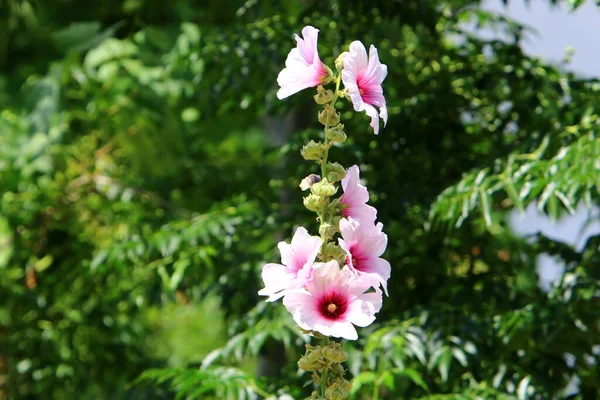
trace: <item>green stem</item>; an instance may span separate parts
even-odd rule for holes
[[[325,394],[327,387],[328,370],[329,368],[327,367],[322,370],[321,378],[320,379],[321,395],[324,399],[325,398]],[[327,347],[329,344],[329,337],[324,337],[322,347]]]
[[[328,155],[329,149],[331,145],[327,137],[326,133],[329,128],[329,120],[330,116],[328,114],[324,130],[324,144],[325,150],[324,155],[321,161],[321,175],[322,179],[325,178],[326,172],[326,168],[328,160]],[[336,86],[334,96],[329,105],[331,107],[335,110],[335,105],[339,97],[339,91],[341,80],[341,75],[338,74],[335,78]],[[323,244],[322,251],[322,255],[323,261],[327,261],[326,249],[326,245],[328,242],[328,238],[322,237]],[[325,210],[319,212],[318,215],[320,223],[324,223],[324,216]]]
[[[328,153],[330,146],[329,140],[326,135],[326,132],[329,128],[329,117],[328,115],[326,122],[324,130],[325,142],[324,141],[325,147],[325,153],[321,163],[322,178],[325,178],[326,167],[328,159]],[[339,96],[339,89],[341,81],[341,76],[339,75],[335,78],[336,86],[334,96],[329,105],[335,110],[335,105]]]

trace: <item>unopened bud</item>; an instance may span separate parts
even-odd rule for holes
[[[328,126],[337,125],[340,121],[340,114],[336,112],[334,108],[328,104],[325,105],[323,110],[318,113],[318,119],[323,125]]]
[[[327,360],[339,363],[346,361],[349,355],[342,349],[340,344],[336,342],[332,342],[326,347],[322,349],[322,354]]]
[[[299,185],[299,186],[303,191],[309,189],[312,185],[321,181],[321,177],[315,174],[310,174],[310,175],[304,178]]]
[[[310,361],[305,357],[307,356],[301,356],[298,362],[298,367],[303,370],[308,371],[313,371],[321,369],[323,365],[324,364],[319,361]]]
[[[341,181],[345,176],[346,175],[346,171],[343,166],[336,162],[337,163],[328,163],[326,167],[326,176],[328,180],[328,181],[333,182]]]
[[[326,207],[328,203],[328,199],[325,197],[321,197],[314,194],[310,194],[310,195],[304,198],[303,202],[306,208],[310,210],[310,211],[319,212],[325,207]]]
[[[332,91],[328,89],[324,89],[320,84],[317,88],[317,94],[313,96],[317,104],[323,105],[329,103],[333,99],[334,95]]]
[[[319,142],[318,143],[312,140],[302,147],[301,154],[306,160],[319,160],[323,157],[325,149],[323,144]]]
[[[322,248],[322,254],[326,254],[328,259],[327,261],[332,260],[337,260],[340,267],[342,267],[345,263],[347,256],[343,249],[333,242],[327,242]]]
[[[350,53],[346,52],[342,52],[337,58],[335,62],[335,66],[338,71],[341,71],[344,67],[343,58]]]
[[[337,231],[336,227],[328,223],[322,223],[319,228],[319,232],[320,236],[326,240],[327,240],[333,237]]]
[[[325,399],[328,400],[342,400],[347,398],[348,394],[348,393],[343,390],[343,389],[339,387],[337,383],[333,384],[325,390]]]
[[[331,128],[326,131],[326,135],[327,139],[335,143],[343,143],[348,138],[343,130],[345,125],[341,124],[337,124],[337,125]]]
[[[337,188],[326,179],[324,179],[316,183],[311,186],[311,192],[318,196],[328,197],[332,196],[337,192]]]
[[[342,377],[344,376],[346,371],[342,365],[338,363],[334,363],[331,367],[329,372],[330,376],[334,377]]]

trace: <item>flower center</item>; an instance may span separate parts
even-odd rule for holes
[[[347,305],[348,301],[345,295],[334,291],[326,294],[320,299],[318,308],[320,314],[324,317],[329,320],[337,320],[341,318],[346,312],[348,304]]]
[[[365,273],[368,269],[368,264],[369,258],[364,255],[358,251],[357,247],[350,245],[349,249],[351,256],[347,256],[345,263],[347,265],[351,265],[357,270]]]

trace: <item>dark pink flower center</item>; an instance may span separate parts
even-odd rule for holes
[[[368,269],[369,257],[359,251],[358,246],[354,245],[349,245],[349,249],[351,256],[348,256],[346,260],[346,265],[350,265],[350,262],[355,269],[362,272],[366,272]]]
[[[373,85],[370,78],[364,74],[363,70],[356,75],[357,84],[361,97],[364,102],[368,104],[374,104],[375,100],[376,93],[372,91]]]
[[[332,291],[327,293],[320,298],[318,302],[318,310],[321,315],[327,319],[332,320],[337,320],[344,316],[347,310],[348,306],[348,300],[345,294],[336,291]]]

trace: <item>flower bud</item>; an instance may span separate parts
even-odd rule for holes
[[[343,390],[343,389],[339,387],[337,383],[333,384],[325,390],[325,399],[328,400],[342,400],[347,398],[348,394],[348,393]]]
[[[310,362],[313,362],[320,361],[322,357],[322,347],[320,346],[312,346],[307,344],[305,345],[306,349],[306,353],[305,355],[306,359]]]
[[[343,130],[345,125],[341,124],[337,124],[337,125],[331,128],[326,131],[326,135],[327,139],[335,143],[343,143],[348,138]]]
[[[321,177],[315,174],[310,174],[310,175],[304,178],[299,185],[299,186],[303,191],[309,189],[312,185],[321,181]]]
[[[302,147],[301,154],[306,160],[320,160],[324,155],[324,146],[322,143],[311,140],[311,141]]]
[[[314,194],[310,194],[310,195],[304,198],[303,202],[306,208],[310,210],[311,211],[318,212],[322,209],[327,206],[329,200],[325,197],[321,197]]]
[[[323,105],[329,103],[333,99],[334,95],[332,91],[328,89],[324,89],[320,84],[317,88],[317,93],[314,97],[315,100],[317,104]]]
[[[309,361],[305,356],[301,356],[297,364],[300,369],[307,371],[315,371],[321,369],[323,365],[320,361]]]
[[[319,228],[319,232],[320,236],[326,240],[327,240],[333,237],[337,231],[336,227],[328,223],[322,223]]]
[[[318,119],[323,125],[328,126],[337,125],[340,121],[340,114],[336,112],[334,108],[328,104],[325,105],[323,110],[318,113]]]
[[[331,183],[326,179],[324,179],[316,183],[311,186],[311,192],[315,195],[319,196],[328,197],[333,196],[337,192],[337,188]]]
[[[338,71],[340,71],[344,68],[343,59],[347,54],[350,54],[347,52],[342,52],[337,58],[335,62],[335,66]]]
[[[333,242],[327,242],[322,248],[322,254],[327,254],[327,261],[331,260],[333,259],[337,261],[340,266],[344,266],[347,256],[343,249]]]
[[[328,163],[325,170],[328,181],[333,182],[341,181],[345,176],[346,175],[346,171],[343,166],[336,162],[337,163]]]
[[[342,377],[344,376],[346,371],[342,365],[338,363],[334,363],[331,367],[330,370],[329,375],[334,378],[338,377]]]
[[[340,344],[336,342],[332,342],[326,347],[322,349],[322,355],[328,360],[334,362],[341,363],[347,360],[348,356],[347,352],[342,349]]]

